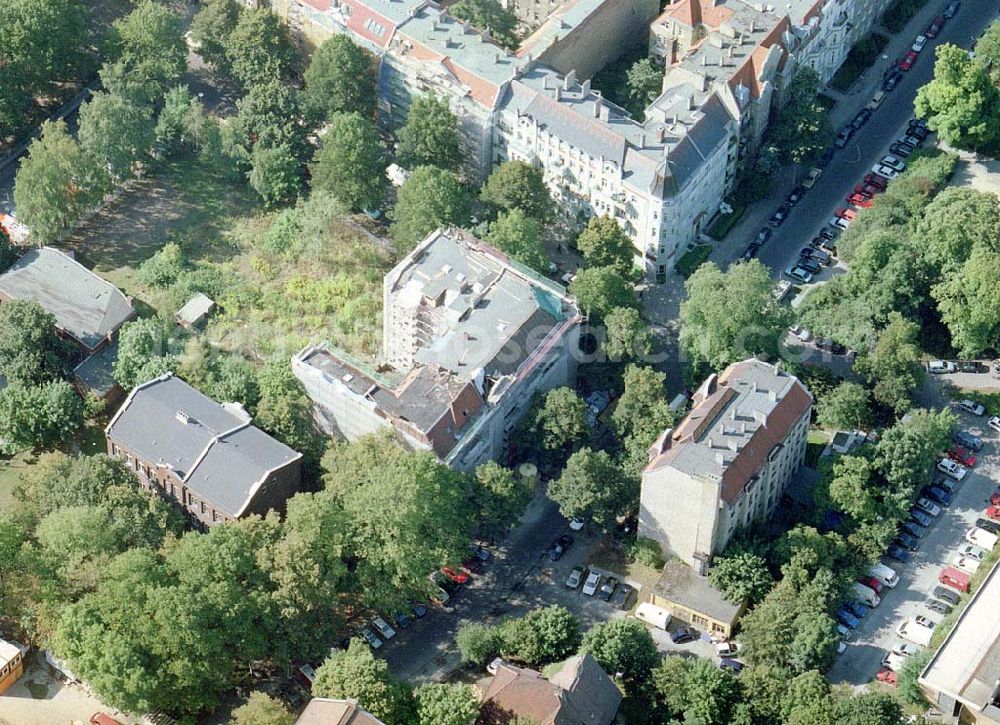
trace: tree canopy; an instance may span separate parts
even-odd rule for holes
[[[865,428],[869,422],[871,417],[870,400],[868,391],[858,383],[847,381],[843,381],[834,388],[825,394],[819,397],[817,404],[817,414],[819,424],[828,429],[842,429],[855,430]]]
[[[320,45],[314,52],[304,75],[305,87],[303,95],[303,104],[308,114],[317,121],[327,121],[335,114],[356,113],[368,119],[374,118],[377,95],[377,60],[371,53],[352,42],[347,34],[334,34]]]
[[[937,46],[933,80],[918,90],[914,105],[917,116],[928,120],[929,128],[937,132],[942,140],[958,148],[974,150],[990,147],[1000,139],[1000,90],[992,81],[985,67],[969,58],[965,49],[951,44]]]
[[[355,210],[368,209],[377,209],[383,200],[386,184],[384,150],[374,123],[355,112],[346,113],[336,112],[329,116],[327,133],[311,167],[312,186],[330,192],[348,207]]]
[[[390,232],[399,251],[408,252],[415,244],[437,228],[452,225],[461,226],[468,218],[468,201],[457,177],[449,171],[433,166],[418,166],[398,191],[397,202],[389,214],[392,221]]]
[[[543,222],[550,218],[555,209],[541,170],[524,161],[515,160],[502,163],[494,168],[480,192],[480,199],[505,211],[519,210],[527,216]]]
[[[117,382],[126,390],[130,390],[136,386],[173,370],[176,365],[175,357],[168,352],[165,332],[160,321],[152,317],[125,323],[120,330],[118,355],[113,367],[113,374]]]
[[[42,383],[64,377],[69,371],[68,363],[70,355],[68,344],[57,335],[55,318],[34,301],[11,300],[0,305],[0,374],[11,383],[27,385]]]
[[[353,638],[347,649],[332,653],[316,672],[312,692],[315,697],[342,698],[353,698],[370,713],[385,722],[407,722],[412,708],[411,694],[406,687],[392,678],[385,660],[375,658],[368,646],[359,639]],[[426,696],[427,704],[429,708],[432,696]]]
[[[537,401],[528,423],[544,448],[550,450],[565,450],[585,440],[590,435],[590,427],[587,421],[587,409],[586,404],[576,391],[568,387],[559,387],[547,392],[541,400]]]
[[[595,216],[590,218],[587,226],[577,238],[576,245],[583,256],[586,266],[594,268],[611,268],[624,278],[630,277],[633,271],[635,250],[631,240],[616,220],[608,216]]]
[[[446,100],[432,95],[426,95],[415,98],[411,105],[405,123],[398,131],[397,157],[403,166],[416,170],[419,166],[430,165],[447,170],[457,170],[462,160],[462,156],[459,142],[458,119],[451,111]]]
[[[501,212],[495,221],[490,223],[485,238],[499,249],[525,265],[543,273],[548,272],[548,257],[540,237],[541,231],[539,222],[517,207],[508,212]]]
[[[520,43],[517,31],[517,18],[512,12],[495,0],[460,0],[449,8],[449,13],[456,18],[467,22],[477,29],[484,32],[488,31],[491,37],[507,48],[514,49]]]
[[[818,153],[826,142],[826,113],[818,101],[819,77],[815,70],[804,66],[798,68],[787,91],[787,104],[777,112],[777,116],[769,125],[767,131],[767,144],[778,149],[781,160],[785,163],[800,163]]]
[[[638,304],[631,285],[612,267],[591,267],[580,270],[569,286],[569,291],[577,300],[583,311],[594,321],[601,320],[609,313],[617,308],[628,307],[637,307]]]
[[[84,414],[83,403],[72,386],[63,380],[56,380],[36,385],[10,384],[0,390],[0,439],[3,450],[9,453],[36,447],[47,447],[66,440],[83,424]]]
[[[255,85],[279,82],[289,74],[296,60],[296,53],[287,27],[277,15],[268,8],[246,9],[240,12],[235,26],[226,41],[226,55],[232,76],[248,91]]]
[[[618,517],[627,511],[638,500],[638,487],[635,480],[626,476],[605,451],[595,451],[589,448],[583,448],[570,456],[560,477],[549,484],[548,496],[559,505],[561,513],[568,518],[590,518],[605,528],[610,528]]]

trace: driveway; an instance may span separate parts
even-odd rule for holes
[[[997,435],[985,426],[985,419],[961,413],[959,427],[982,437],[985,445],[978,455],[979,461],[958,490],[951,506],[946,508],[927,532],[910,562],[906,564],[885,560],[898,573],[900,580],[896,588],[883,590],[881,604],[870,612],[828,673],[831,682],[860,685],[871,680],[880,668],[881,659],[898,639],[894,629],[902,620],[921,614],[940,622],[942,616],[926,609],[923,604],[938,583],[937,575],[957,548],[964,543],[963,534],[983,514],[989,496],[1000,483],[1000,458],[998,454]]]

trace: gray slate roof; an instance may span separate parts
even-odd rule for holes
[[[212,400],[178,378],[167,375],[138,386],[129,396],[107,428],[108,437],[128,448],[147,461],[166,464],[193,491],[232,517],[240,515],[252,499],[256,487],[272,471],[300,458],[300,454],[250,424],[249,419]]]
[[[215,303],[212,299],[201,293],[197,293],[176,313],[175,317],[177,321],[188,325],[196,325],[215,309]]]
[[[48,247],[28,251],[0,277],[0,295],[19,300],[34,300],[55,317],[58,328],[92,351],[110,334],[136,314],[130,302],[118,288],[94,274],[65,253]]]
[[[739,614],[741,607],[726,600],[720,591],[714,588],[706,577],[698,575],[693,569],[677,559],[670,559],[665,566],[660,579],[654,586],[654,591],[666,599],[707,615],[712,618],[724,622],[733,622]]]

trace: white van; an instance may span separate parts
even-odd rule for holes
[[[884,585],[893,588],[898,584],[899,580],[897,572],[887,565],[880,563],[875,563],[868,568],[868,573]]]
[[[983,529],[974,526],[966,531],[964,538],[969,543],[990,551],[995,547],[998,541],[997,536]]]
[[[859,582],[855,582],[853,586],[853,590],[856,598],[860,601],[872,607],[877,607],[881,600],[877,593],[871,588]]]
[[[652,626],[667,631],[671,617],[670,613],[666,610],[651,603],[640,603],[634,613],[636,618]]]

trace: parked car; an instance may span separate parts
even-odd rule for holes
[[[599,584],[601,580],[601,575],[595,572],[590,572],[584,584],[582,591],[583,594],[589,596],[593,596],[597,590]]]
[[[362,627],[358,632],[361,638],[373,649],[379,649],[382,645],[382,641],[367,627]]]
[[[911,121],[911,125],[907,128],[906,134],[913,137],[921,142],[930,134],[930,132],[926,125],[915,124]]]
[[[739,675],[744,668],[744,664],[735,659],[727,658],[720,659],[719,667],[735,675]]]
[[[1000,433],[1000,416],[992,416],[987,420],[987,425]]]
[[[908,133],[897,138],[895,143],[910,147],[911,152],[920,146],[922,142],[922,139]]]
[[[938,581],[943,584],[964,593],[968,592],[970,584],[970,577],[968,573],[957,569],[953,567],[945,567],[939,574]]]
[[[574,518],[569,521],[569,528],[574,531],[579,531],[583,529],[586,523],[586,519]]]
[[[820,249],[816,249],[812,247],[807,247],[800,250],[800,256],[813,259],[824,265],[830,265],[832,262],[832,256],[828,253]]]
[[[985,408],[982,404],[969,399],[961,400],[958,406],[964,411],[970,413],[976,416],[982,416],[986,412]]]
[[[915,149],[909,145],[896,142],[891,145],[889,149],[894,155],[905,158],[910,156]]]
[[[881,594],[885,586],[885,584],[879,579],[870,575],[866,575],[858,578],[858,582],[870,588],[877,594]]]
[[[961,446],[964,446],[970,450],[978,452],[983,446],[983,439],[978,436],[971,433],[966,433],[963,429],[952,434],[951,439]]]
[[[960,6],[959,0],[952,0],[946,7],[943,13],[943,17],[947,19],[953,18],[957,13]]]
[[[947,451],[947,456],[952,460],[968,468],[971,468],[975,466],[977,461],[976,457],[971,453],[960,446],[954,446]]]
[[[871,171],[876,174],[883,177],[888,180],[892,180],[898,176],[899,172],[892,168],[881,164],[874,164]]]
[[[865,108],[873,112],[881,106],[886,96],[886,91],[879,91],[874,94],[872,98],[868,103]]]
[[[604,601],[609,601],[619,581],[614,577],[608,576],[599,589],[597,596]]]
[[[965,541],[983,548],[990,552],[996,546],[998,539],[996,535],[978,526],[974,526],[965,531],[964,537]]]
[[[885,178],[873,173],[868,173],[863,178],[863,183],[884,191],[887,189],[887,182]]]
[[[554,542],[547,551],[547,557],[550,561],[554,562],[559,560],[565,552],[565,548],[557,542]]]
[[[817,338],[815,344],[816,347],[821,350],[828,351],[836,355],[841,355],[846,352],[846,348],[839,343],[828,338]]]
[[[425,617],[428,611],[427,607],[423,604],[418,602],[409,602],[410,610],[417,619]]]
[[[974,574],[979,568],[981,564],[979,561],[968,557],[965,557],[957,553],[950,558],[949,562],[953,567],[969,574]]]
[[[852,125],[847,125],[840,130],[837,135],[834,142],[834,148],[841,149],[845,148],[851,137],[852,137],[856,130]]]
[[[823,152],[818,162],[817,163],[820,168],[824,168],[829,165],[833,158],[834,154],[834,148],[827,147]]]
[[[798,325],[794,325],[789,328],[789,332],[800,341],[807,342],[813,337],[811,331]]]
[[[967,469],[961,465],[947,458],[942,458],[937,465],[937,469],[951,478],[957,481],[963,481],[967,473]]]
[[[850,225],[852,221],[841,216],[832,216],[828,222],[829,226],[841,229],[847,229]]]
[[[628,603],[634,590],[630,585],[622,583],[618,587],[615,592],[610,601],[611,604],[618,609],[623,610],[628,609]]]
[[[944,17],[940,16],[933,20],[923,34],[926,37],[931,39],[936,38],[943,26],[945,21]]]
[[[921,34],[916,37],[911,47],[911,51],[919,54],[923,49],[927,42],[927,37]]]
[[[914,507],[909,510],[910,519],[924,527],[929,527],[934,520],[926,513]]]
[[[396,631],[380,616],[376,616],[372,621],[372,624],[381,636],[386,640],[390,640],[396,635]]]
[[[883,91],[890,92],[896,87],[902,78],[902,72],[898,67],[894,67],[888,71],[883,79],[881,86]]]
[[[935,360],[927,363],[927,371],[932,374],[947,374],[956,372],[956,367],[954,363],[949,361]]]
[[[999,488],[990,495],[989,502],[992,505],[996,505],[1000,506],[1000,488]]]
[[[806,177],[801,186],[806,189],[811,189],[822,173],[822,169],[817,167],[812,167]]]
[[[812,274],[807,270],[799,266],[793,264],[786,268],[785,273],[786,276],[796,281],[806,284],[810,283],[812,280]]]
[[[868,208],[872,206],[873,201],[871,196],[860,192],[853,192],[844,199],[847,203],[860,208]]]
[[[895,542],[905,549],[911,552],[916,551],[919,547],[919,543],[918,539],[907,532],[901,531],[897,536]]]
[[[801,186],[796,186],[790,193],[786,199],[785,204],[790,207],[795,205],[801,200],[807,190]]]
[[[898,686],[898,676],[896,672],[887,668],[882,668],[876,673],[876,681],[892,686]]]
[[[919,54],[911,50],[899,61],[898,66],[901,71],[909,71],[915,63]]]
[[[921,651],[921,648],[909,642],[898,641],[892,646],[891,653],[903,657],[909,657]]]
[[[936,517],[940,515],[941,511],[941,508],[933,502],[924,497],[919,497],[915,503],[916,507],[932,517]]]
[[[787,217],[789,210],[788,206],[782,205],[772,215],[769,220],[769,223],[775,226],[779,226],[784,222]]]
[[[471,574],[477,574],[482,572],[485,566],[483,560],[476,556],[472,555],[462,563],[462,568]]]
[[[923,646],[929,645],[935,623],[928,618],[921,615],[904,621],[899,624],[896,629],[896,634],[902,638]]]
[[[449,580],[457,584],[464,584],[468,582],[470,578],[469,574],[461,570],[457,570],[451,567],[441,567],[440,572]]]
[[[670,633],[670,638],[673,644],[681,644],[693,641],[698,639],[698,633],[692,628],[684,627]]]
[[[795,265],[806,270],[814,275],[819,274],[822,270],[822,266],[818,261],[813,259],[810,257],[801,257],[796,261]]]
[[[758,244],[762,245],[768,241],[771,237],[773,233],[773,229],[770,227],[762,227],[758,232],[755,240]]]
[[[918,539],[922,538],[926,530],[922,525],[918,524],[911,520],[903,523],[901,527],[904,531]]]
[[[760,249],[761,245],[755,242],[751,242],[744,251],[741,256],[741,261],[748,261],[756,257]]]
[[[932,596],[949,604],[955,606],[960,602],[960,595],[953,590],[942,586],[936,586],[932,592]]]
[[[565,583],[566,587],[571,589],[575,589],[579,587],[584,575],[584,569],[578,565],[572,569]]]
[[[1000,520],[1000,506],[991,505],[984,512],[986,516],[990,519],[994,521]]]
[[[941,506],[946,506],[950,505],[953,499],[952,494],[940,487],[935,485],[936,486],[925,487],[921,492]]]
[[[932,612],[943,615],[949,614],[952,610],[952,606],[943,601],[933,599],[925,601],[925,607]]]
[[[901,563],[907,563],[911,557],[910,553],[901,544],[893,543],[887,548],[887,556],[892,559]]]
[[[413,619],[411,615],[404,611],[398,611],[393,617],[394,622],[399,629],[406,629],[410,627],[413,622]]]
[[[893,169],[898,172],[904,171],[906,167],[906,163],[901,159],[890,154],[886,154],[880,159],[879,163]]]
[[[475,556],[483,562],[488,562],[492,557],[492,552],[481,545],[472,544],[470,548]]]
[[[844,605],[853,615],[859,619],[863,619],[869,612],[869,608],[866,604],[855,600],[845,601]]]
[[[983,548],[970,544],[963,544],[957,550],[960,555],[980,561],[985,557],[987,552]]]
[[[890,652],[884,656],[881,662],[881,666],[895,672],[899,672],[905,662],[905,657],[896,653]]]
[[[843,230],[837,227],[827,226],[820,230],[819,236],[827,240],[834,241],[840,236]]]
[[[836,620],[853,630],[860,626],[860,620],[856,617],[845,607],[841,607],[836,614]]]

